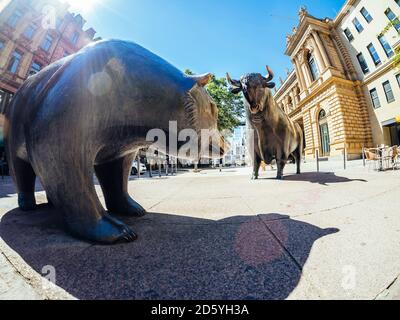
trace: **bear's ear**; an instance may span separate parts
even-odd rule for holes
[[[213,74],[212,73],[209,73],[201,75],[196,75],[188,76],[196,82],[199,86],[204,87],[210,82],[213,76]]]

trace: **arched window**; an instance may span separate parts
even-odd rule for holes
[[[320,122],[324,120],[325,118],[326,120],[327,114],[326,116],[326,112],[325,110],[321,110],[319,114],[319,120]]]
[[[321,149],[321,155],[324,156],[329,156],[330,152],[330,136],[329,132],[328,121],[326,111],[322,109],[319,114],[318,118],[319,122],[320,133]]]
[[[308,53],[307,59],[308,63],[312,78],[312,81],[314,81],[318,79],[319,77],[319,70],[316,61],[314,57],[311,53]]]

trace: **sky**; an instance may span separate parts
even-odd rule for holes
[[[87,21],[86,27],[93,27],[103,39],[115,38],[133,41],[152,51],[182,70],[189,68],[196,73],[212,72],[218,77],[224,77],[227,71],[235,78],[239,78],[242,74],[253,72],[265,73],[265,66],[269,64],[278,77],[286,78],[286,68],[293,69],[289,59],[285,56],[286,36],[299,23],[298,14],[299,8],[304,5],[311,14],[319,18],[334,18],[346,0],[343,0],[201,0],[64,0],[71,3],[73,12],[81,12]]]

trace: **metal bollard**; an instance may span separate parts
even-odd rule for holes
[[[363,144],[362,151],[362,156],[363,162],[363,166],[366,167],[366,163],[365,152],[365,147]]]
[[[141,168],[140,167],[140,156],[137,156],[137,178],[140,179]]]
[[[347,168],[347,149],[345,148],[344,147],[343,152],[344,168],[345,171]]]
[[[320,172],[319,161],[319,150],[316,150],[316,156],[317,170],[318,174]]]
[[[152,161],[150,161],[149,164],[149,178],[152,178],[153,177],[152,172]]]

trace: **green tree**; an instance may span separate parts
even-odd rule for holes
[[[232,94],[229,89],[229,86],[225,78],[217,79],[214,75],[210,82],[206,87],[206,89],[217,105],[219,110],[218,126],[220,130],[228,130],[233,131],[235,127],[239,126],[243,122],[244,110],[243,98],[239,95]],[[190,75],[194,75],[188,68],[186,71],[185,69],[185,74]]]

